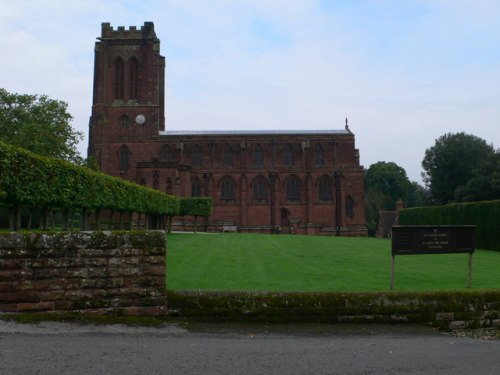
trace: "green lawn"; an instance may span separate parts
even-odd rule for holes
[[[179,290],[290,291],[384,291],[389,289],[390,269],[390,240],[367,238],[325,237],[290,235],[236,234],[198,234],[168,234],[167,261],[167,289]],[[444,255],[396,256],[395,290],[421,290],[464,289],[467,282],[467,264],[468,254],[450,254]],[[477,250],[473,257],[473,272],[472,289],[500,289],[500,252]]]

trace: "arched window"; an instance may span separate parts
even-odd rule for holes
[[[286,183],[286,187],[287,199],[289,201],[300,201],[300,180],[295,176],[290,176]]]
[[[137,59],[138,58],[132,57],[129,62],[129,98],[132,99],[138,99],[138,94],[139,74],[139,63]]]
[[[164,145],[161,150],[160,155],[160,160],[163,161],[167,162],[172,161],[173,158],[173,154],[171,149],[168,145]]]
[[[199,178],[195,177],[193,177],[192,181],[191,192],[191,196],[194,197],[200,197],[203,195],[202,192],[202,184]]]
[[[323,148],[320,144],[316,144],[314,150],[314,165],[317,166],[323,166],[324,164],[324,153]]]
[[[226,144],[224,148],[223,155],[223,165],[226,166],[232,166],[233,164],[233,151],[230,145],[228,144]]]
[[[220,183],[221,199],[223,201],[234,201],[235,197],[235,189],[236,185],[234,181],[231,177],[227,176],[223,177]]]
[[[283,156],[283,161],[284,165],[294,165],[294,154],[293,147],[289,144],[288,143],[285,147],[284,153]]]
[[[254,148],[253,157],[253,162],[254,166],[263,166],[264,164],[264,156],[262,147],[260,144],[256,144]]]
[[[128,116],[124,114],[124,115],[121,116],[119,120],[119,124],[121,128],[129,128],[130,124],[130,121]]]
[[[354,216],[355,201],[354,200],[352,197],[353,196],[348,195],[346,198],[345,205],[345,212],[348,217],[353,218]]]
[[[192,165],[195,166],[202,166],[203,162],[203,153],[201,147],[197,144],[195,144],[192,153]]]
[[[253,198],[255,201],[259,201],[263,202],[268,200],[268,192],[267,183],[263,176],[259,176],[254,180],[253,187]]]
[[[332,179],[325,175],[319,179],[318,186],[318,192],[319,200],[324,201],[333,201],[333,188]]]
[[[124,62],[122,58],[118,57],[115,61],[114,68],[115,66],[115,76],[114,93],[115,99],[123,100],[124,92]]]
[[[129,149],[126,145],[122,145],[119,150],[119,168],[121,171],[125,171],[129,169],[129,159],[130,153]]]

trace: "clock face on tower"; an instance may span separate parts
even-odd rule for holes
[[[144,124],[146,119],[144,115],[140,114],[136,116],[135,121],[138,125],[142,125]]]

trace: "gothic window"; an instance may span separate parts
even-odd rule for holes
[[[191,192],[191,196],[194,197],[201,197],[202,195],[202,184],[199,178],[195,177],[192,180]]]
[[[262,146],[259,144],[257,144],[254,149],[253,156],[253,162],[254,166],[263,166],[264,164],[264,156]]]
[[[289,144],[287,144],[284,151],[283,160],[284,165],[294,165],[294,154],[293,147]]]
[[[124,62],[122,58],[118,57],[115,61],[115,78],[114,93],[115,99],[122,100],[123,100],[124,94]]]
[[[121,116],[119,120],[119,124],[121,128],[129,128],[130,124],[130,121],[128,116],[124,114],[124,115]]]
[[[290,201],[300,201],[300,181],[297,176],[292,176],[287,180],[286,185],[287,200]]]
[[[354,216],[354,212],[355,202],[352,196],[348,195],[346,198],[345,205],[345,212],[348,217],[353,218]]]
[[[233,164],[233,151],[230,145],[228,144],[226,144],[225,148],[224,146],[223,157],[223,165],[226,166],[232,166]]]
[[[168,194],[172,194],[173,192],[173,184],[172,177],[168,177],[166,180],[166,193]]]
[[[227,176],[226,176],[221,180],[220,184],[221,198],[222,201],[234,201],[235,197],[235,189],[236,185],[234,181],[231,177]]]
[[[203,162],[203,153],[201,147],[197,144],[195,144],[193,149],[192,156],[192,165],[195,166],[202,166]]]
[[[119,166],[121,171],[125,171],[129,169],[129,159],[130,153],[129,149],[126,145],[122,145],[120,148],[119,153]]]
[[[319,179],[318,186],[318,192],[319,200],[324,201],[333,201],[333,196],[332,179],[325,175]]]
[[[257,201],[267,201],[268,199],[267,185],[266,181],[263,176],[259,176],[254,180],[253,187],[253,199]]]
[[[173,157],[173,154],[171,149],[168,145],[164,145],[161,150],[161,152],[160,157],[161,161],[166,161],[164,162],[172,161]]]
[[[320,144],[316,144],[315,148],[314,149],[314,162],[315,166],[323,166],[324,164],[324,153],[323,148]]]
[[[156,169],[153,173],[153,188],[157,190],[159,189],[159,173]]]
[[[138,60],[134,57],[133,56],[130,60],[129,65],[129,98],[132,99],[138,99],[138,94],[139,72],[139,64]]]

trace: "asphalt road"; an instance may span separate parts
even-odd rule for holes
[[[132,327],[117,325],[101,326],[46,322],[34,325],[17,324],[0,320],[0,374],[120,374],[374,374],[500,374],[500,341],[455,337],[426,328],[414,326],[347,325],[293,325],[183,324],[170,323],[160,328]]]

